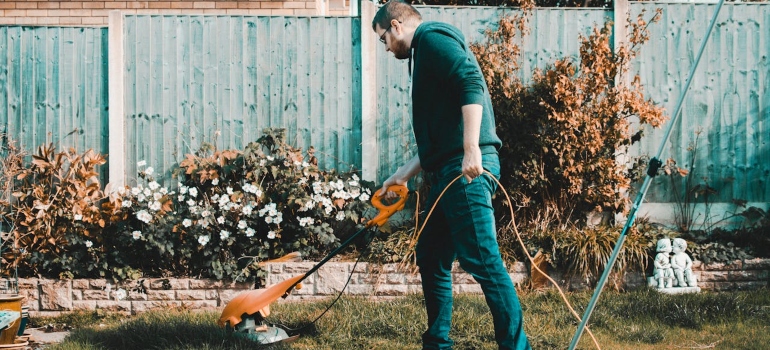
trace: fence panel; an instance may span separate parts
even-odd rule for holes
[[[731,203],[735,198],[753,202],[770,202],[770,99],[770,64],[768,60],[770,45],[770,6],[766,3],[726,3],[722,8],[683,105],[680,119],[674,126],[662,158],[676,160],[678,165],[690,171],[691,186],[706,184],[719,192],[710,196],[709,202]],[[661,21],[650,26],[650,41],[644,46],[634,63],[633,70],[639,74],[647,96],[666,108],[668,114],[673,112],[715,10],[716,4],[631,2],[632,17],[644,9],[649,14],[657,8],[664,10]],[[685,192],[686,178],[660,176],[655,179],[646,197],[648,202],[674,203]],[[632,150],[635,155],[655,155],[664,135],[664,129],[647,130],[640,145]],[[703,202],[702,194],[697,201]]]
[[[108,147],[107,28],[0,26],[0,132],[6,132],[24,151],[33,152],[41,145],[52,143],[60,150],[72,147],[81,153],[90,149],[106,155]],[[107,175],[107,167],[103,166],[100,172]]]
[[[203,142],[212,143],[220,149],[242,149],[246,144],[259,138],[266,127],[286,127],[289,142],[304,149],[313,146],[318,150],[319,166],[343,170],[361,166],[360,97],[360,19],[348,17],[174,16],[126,15],[124,20],[125,34],[125,107],[127,147],[126,162],[126,175],[130,182],[136,175],[136,163],[142,160],[159,171],[163,179],[169,179],[174,165],[187,154],[196,151]]]

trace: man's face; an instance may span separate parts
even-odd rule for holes
[[[404,39],[404,32],[400,22],[396,20],[392,20],[387,28],[383,28],[378,24],[376,25],[375,32],[381,41],[385,46],[387,51],[393,52],[396,59],[405,59],[409,58],[409,50],[410,48],[406,43]]]

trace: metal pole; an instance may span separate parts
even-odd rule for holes
[[[604,270],[575,334],[569,346],[569,350],[574,350],[577,345],[605,284],[621,250],[628,231],[633,224],[638,210],[643,200],[650,185],[652,179],[657,173],[658,167],[663,163],[659,160],[662,154],[666,143],[671,134],[672,128],[679,116],[683,102],[706,45],[716,21],[724,0],[720,0],[716,8],[707,32],[701,44],[700,48],[685,85],[680,96],[672,119],[665,133],[655,157],[651,159],[648,170],[643,183],[631,209],[628,219],[622,231]]]

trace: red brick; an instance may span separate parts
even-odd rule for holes
[[[187,2],[173,1],[175,2],[171,2],[171,8],[176,9],[189,9],[193,8],[193,3],[191,2]]]
[[[304,9],[306,4],[305,2],[293,1],[286,1],[288,2],[283,2],[283,8],[290,9]]]
[[[59,2],[51,1],[40,1],[42,2],[38,2],[38,8],[41,9],[56,9],[60,8],[60,4]]]
[[[263,8],[268,9],[266,8],[273,9],[282,9],[283,7],[283,3],[279,2],[263,2],[261,8]]]
[[[127,2],[127,8],[134,9],[143,9],[148,8],[148,2],[146,1],[130,1],[132,2]]]
[[[170,6],[171,3],[167,1],[161,1],[159,2],[149,2],[149,4],[148,4],[150,9],[166,9],[170,8],[171,4]]]
[[[78,1],[75,1],[71,2],[60,2],[60,8],[65,9],[78,9],[83,8],[83,3]]]
[[[200,2],[195,2],[193,8],[198,9],[213,9],[217,6],[214,5],[216,4],[215,2],[207,1],[198,1]]]
[[[15,9],[16,7],[16,3],[14,2],[0,2],[0,9]]]
[[[261,3],[259,2],[238,2],[238,8],[243,9],[257,9],[261,8]]]
[[[26,15],[26,10],[5,10],[5,16],[8,17],[25,17]]]
[[[238,2],[234,1],[224,1],[222,2],[217,2],[216,4],[216,8],[227,9],[234,9],[238,8]]]
[[[48,11],[46,10],[27,10],[26,13],[27,16],[32,17],[44,17],[48,16]]]
[[[80,9],[78,10],[71,10],[69,11],[69,15],[75,17],[88,17],[92,16],[92,11],[89,9]]]
[[[104,9],[105,7],[105,3],[103,2],[84,2],[83,4],[83,8],[86,9]]]
[[[37,3],[38,2],[23,1],[19,1],[17,2],[16,3],[16,8],[19,9],[34,9],[38,8]]]
[[[77,25],[81,24],[81,18],[79,17],[59,17],[59,23],[65,25]]]
[[[127,8],[127,3],[125,2],[105,2],[104,4],[104,8],[109,9],[123,9]]]

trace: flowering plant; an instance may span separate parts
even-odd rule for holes
[[[152,179],[152,167],[144,168],[139,174],[147,184],[125,189],[122,207],[131,212],[129,223],[122,231],[128,245],[139,245],[132,251],[141,252],[143,261],[152,265],[166,261],[165,269],[181,274],[238,280],[253,278],[258,270],[253,263],[280,256],[296,250],[305,256],[317,254],[337,243],[339,232],[347,232],[361,222],[371,191],[354,173],[325,172],[318,169],[312,146],[305,154],[285,143],[285,129],[266,129],[263,137],[247,146],[244,151],[230,150],[219,151],[206,143],[196,154],[188,154],[175,173],[178,191],[167,190]],[[147,165],[140,161],[140,168]]]

